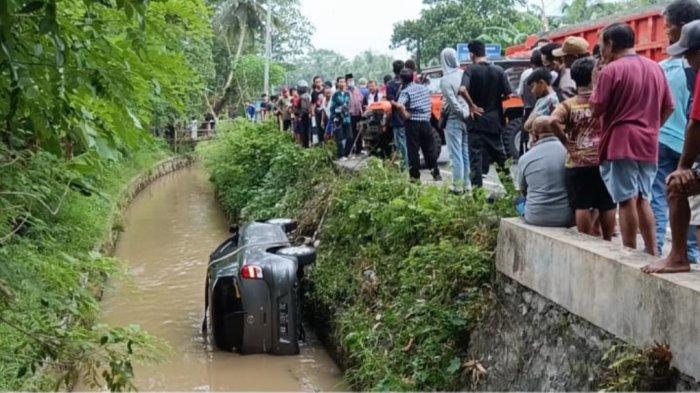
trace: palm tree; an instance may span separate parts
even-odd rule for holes
[[[224,42],[227,49],[229,58],[231,61],[231,68],[229,74],[223,87],[223,93],[221,98],[212,108],[213,112],[217,113],[222,109],[229,97],[235,70],[235,66],[242,54],[247,37],[252,36],[263,29],[267,9],[263,6],[264,0],[225,0],[215,6],[215,15],[213,19],[213,23],[214,29]],[[229,42],[233,40],[237,40],[235,54],[233,54]]]

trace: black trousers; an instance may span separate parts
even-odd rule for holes
[[[362,116],[351,115],[352,136],[354,143],[354,153],[357,154],[361,153],[363,146],[363,142],[362,138],[359,134],[358,123],[362,120]]]
[[[507,158],[504,147],[501,134],[498,129],[483,130],[470,130],[469,135],[470,164],[472,185],[475,187],[483,187],[483,175],[484,155],[486,155],[490,161],[497,164],[499,171],[505,171],[505,163]]]
[[[409,174],[412,179],[420,179],[420,163],[419,148],[422,152],[428,169],[431,169],[433,173],[438,172],[437,159],[434,153],[435,151],[434,140],[432,133],[430,122],[421,122],[408,120],[406,123],[406,139],[409,169]]]

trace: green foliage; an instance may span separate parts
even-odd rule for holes
[[[261,96],[264,88],[264,58],[256,55],[244,55],[236,63],[232,86],[235,92],[232,97],[231,103],[242,108],[244,104],[245,100],[252,100]],[[270,66],[270,85],[276,85],[281,84],[284,79],[284,68],[278,64],[272,63]]]
[[[413,185],[393,164],[373,160],[369,168],[356,175],[335,172],[329,151],[322,149],[299,149],[287,134],[281,133],[271,125],[253,125],[247,122],[234,122],[221,137],[200,149],[220,200],[230,214],[240,219],[264,218],[285,215],[301,218],[301,232],[307,234],[320,230],[319,260],[309,276],[311,287],[307,303],[315,314],[329,317],[342,353],[351,361],[345,377],[352,387],[361,390],[454,390],[462,387],[466,378],[463,366],[470,327],[480,316],[485,303],[484,292],[493,270],[493,255],[499,218],[513,213],[512,203],[506,198],[489,203],[480,191],[474,196],[454,196],[446,189]]]
[[[135,174],[167,155],[161,150],[145,149],[116,162],[105,162],[99,167],[91,170],[88,177],[81,175],[80,160],[66,161],[44,152],[25,153],[0,164],[0,215],[3,238],[0,244],[0,369],[0,390],[58,389],[69,386],[78,378],[80,372],[94,377],[94,382],[116,390],[128,387],[130,361],[149,358],[155,355],[149,335],[131,328],[110,330],[105,327],[93,327],[92,323],[100,311],[96,295],[105,277],[120,272],[116,260],[104,256],[94,248],[109,229],[109,220],[115,213],[115,205],[124,186]],[[103,336],[112,337],[104,341]]]
[[[2,2],[0,44],[0,109],[2,141],[7,148],[17,150],[40,147],[54,154],[71,156],[94,150],[104,157],[113,158],[121,151],[138,148],[147,136],[147,126],[158,122],[154,116],[186,112],[201,107],[206,65],[211,62],[211,56],[196,50],[211,37],[208,11],[202,0],[147,2],[142,0],[106,1],[35,1],[10,0]]]
[[[668,345],[657,344],[641,350],[630,345],[626,344],[615,345],[605,354],[602,360],[603,372],[603,380],[601,388],[604,391],[666,391],[673,386],[673,382],[678,374],[678,370],[671,367],[672,355]]]
[[[236,220],[246,220],[289,215],[296,216],[304,202],[311,197],[314,187],[326,177],[331,175],[331,151],[321,149],[301,149],[296,146],[289,134],[279,132],[275,124],[269,123],[258,125],[245,120],[232,121],[218,124],[219,134],[218,140],[198,145],[198,150],[210,174],[218,196],[227,214]]]
[[[388,55],[375,52],[371,50],[367,50],[360,53],[351,60],[341,54],[331,50],[325,49],[319,49],[311,51],[300,59],[287,73],[287,80],[291,83],[296,83],[300,80],[304,80],[311,83],[313,76],[320,75],[327,80],[335,81],[335,77],[342,76],[348,73],[353,73],[355,79],[364,78],[368,80],[375,80],[381,83],[384,75],[392,73],[391,63],[393,62],[394,58]]]
[[[395,47],[405,46],[408,50],[413,51],[418,61],[426,63],[439,58],[440,51],[446,47],[454,47],[459,43],[466,43],[486,33],[494,34],[493,30],[489,32],[488,29],[500,28],[515,29],[520,34],[531,34],[539,32],[542,26],[538,18],[532,14],[532,10],[518,11],[526,6],[523,0],[423,0],[428,7],[422,10],[420,19],[401,22],[395,25],[391,43]],[[494,37],[497,43],[505,44],[509,41]]]

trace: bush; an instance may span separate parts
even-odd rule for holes
[[[167,156],[163,150],[144,148],[141,152],[133,154],[118,162],[99,162],[101,169],[93,168],[90,175],[81,175],[79,160],[67,161],[43,152],[31,153],[4,152],[0,175],[0,338],[0,390],[56,389],[70,386],[82,373],[117,390],[129,387],[131,355],[151,356],[151,340],[135,327],[112,329],[92,325],[99,314],[98,293],[105,278],[119,271],[118,261],[103,255],[95,248],[109,231],[110,218],[116,213],[116,206],[125,185],[137,174]]]
[[[470,328],[483,312],[485,287],[493,273],[493,255],[500,216],[515,213],[507,197],[490,204],[483,193],[467,196],[453,196],[447,189],[414,185],[394,164],[372,160],[368,168],[357,174],[336,173],[327,149],[298,149],[287,134],[281,133],[269,125],[257,126],[250,123],[232,123],[223,136],[202,151],[219,197],[227,210],[235,217],[245,219],[286,215],[306,218],[307,227],[320,230],[319,260],[311,273],[306,307],[329,318],[334,341],[348,366],[345,376],[351,387],[361,390],[454,390],[464,386],[463,367]]]

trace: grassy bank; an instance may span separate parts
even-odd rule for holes
[[[0,390],[18,390],[57,389],[72,384],[79,374],[87,375],[113,389],[128,388],[128,379],[131,374],[131,358],[146,356],[151,349],[149,337],[134,327],[109,329],[103,326],[93,326],[99,312],[98,296],[105,278],[119,272],[119,264],[96,249],[108,233],[122,193],[133,178],[169,155],[165,150],[152,146],[113,162],[73,160],[69,162],[47,153],[24,153],[13,158],[4,151],[0,181],[0,346]]]
[[[346,367],[346,380],[355,389],[420,390],[449,390],[462,388],[469,372],[469,362],[465,357],[470,329],[483,312],[486,287],[493,274],[493,258],[499,217],[512,214],[512,203],[505,199],[488,204],[485,195],[453,196],[445,189],[413,185],[393,164],[374,161],[369,168],[356,174],[338,172],[333,165],[333,149],[300,149],[294,145],[290,136],[280,133],[271,125],[256,126],[246,122],[237,122],[221,127],[220,139],[199,148],[220,200],[231,217],[241,220],[291,215],[301,221],[301,234],[310,236],[318,229],[321,242],[318,262],[310,276],[309,305],[325,318],[342,362]]]

